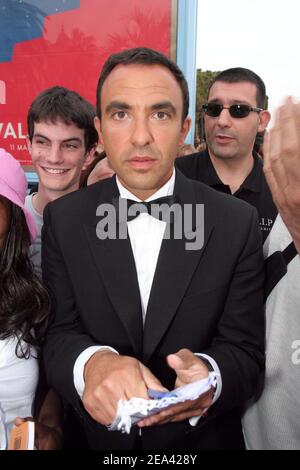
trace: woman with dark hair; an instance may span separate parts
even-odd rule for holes
[[[2,448],[6,446],[10,430],[16,417],[26,417],[31,416],[38,382],[39,368],[37,358],[39,346],[49,320],[50,304],[50,299],[46,290],[39,279],[34,273],[28,254],[29,247],[36,235],[35,223],[31,215],[24,207],[27,186],[26,177],[19,163],[8,153],[0,148],[0,418],[2,422],[2,434],[0,440]],[[39,449],[44,445],[40,443]]]

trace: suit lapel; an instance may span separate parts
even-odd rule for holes
[[[186,244],[187,240],[183,237],[183,239],[175,239],[163,240],[160,252],[153,282],[147,310],[144,331],[143,356],[145,363],[149,360],[171,323],[190,283],[193,276],[194,272],[198,265],[210,236],[213,226],[204,213],[205,217],[204,230],[204,243],[202,248],[198,250],[186,250]],[[196,204],[196,199],[192,182],[183,177],[177,170],[174,194],[180,198],[182,204]]]
[[[95,263],[97,267],[101,280],[105,286],[108,295],[128,335],[136,355],[140,357],[142,346],[142,339],[143,329],[140,296],[135,265],[129,237],[121,240],[115,239],[111,239],[99,240],[96,234],[96,226],[100,219],[98,217],[92,225],[84,227]],[[119,195],[115,181],[113,178],[112,185],[105,188],[105,193],[103,199],[99,198],[97,206],[102,202],[106,203]]]

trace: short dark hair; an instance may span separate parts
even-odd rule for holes
[[[68,125],[74,124],[79,128],[84,130],[85,148],[86,152],[92,149],[98,142],[98,134],[94,125],[94,118],[96,115],[95,109],[92,104],[86,100],[76,92],[60,86],[54,86],[43,91],[33,101],[29,109],[27,117],[27,123],[29,139],[32,141],[34,130],[34,124],[43,121],[50,121],[54,124],[58,119]]]
[[[262,79],[255,73],[249,69],[240,67],[226,69],[219,73],[214,79],[210,85],[208,92],[208,97],[212,87],[214,83],[218,81],[230,83],[246,82],[253,83],[256,87],[256,96],[257,106],[263,109],[266,109],[267,105],[266,87]]]
[[[115,54],[110,55],[106,62],[104,63],[98,82],[96,94],[96,105],[98,118],[101,118],[101,91],[105,80],[115,67],[122,64],[123,65],[139,64],[144,65],[160,65],[166,67],[171,72],[181,89],[183,97],[183,110],[182,123],[188,115],[189,105],[189,94],[187,82],[182,72],[176,64],[165,55],[153,49],[142,47],[138,47],[125,50]]]

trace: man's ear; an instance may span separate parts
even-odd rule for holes
[[[271,115],[269,111],[265,110],[264,110],[259,113],[259,117],[260,123],[258,128],[258,132],[262,132],[265,130],[269,123],[271,118]]]
[[[97,115],[94,119],[94,125],[97,131],[99,138],[99,142],[101,143],[103,142],[102,135],[101,126],[101,122],[98,116]]]
[[[179,141],[179,145],[182,145],[185,141],[185,139],[191,127],[192,119],[188,116],[184,121],[182,126],[181,135]]]

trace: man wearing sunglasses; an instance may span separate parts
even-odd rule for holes
[[[220,73],[214,80],[209,89],[207,102],[202,108],[202,116],[208,150],[177,160],[176,165],[185,175],[193,179],[199,180],[219,191],[231,194],[251,204],[258,210],[260,227],[264,241],[268,235],[276,216],[277,210],[273,202],[272,197],[263,173],[261,157],[253,150],[257,134],[265,131],[270,119],[270,113],[265,109],[266,97],[266,92],[264,83],[259,76],[250,70],[243,68],[231,68]]]

